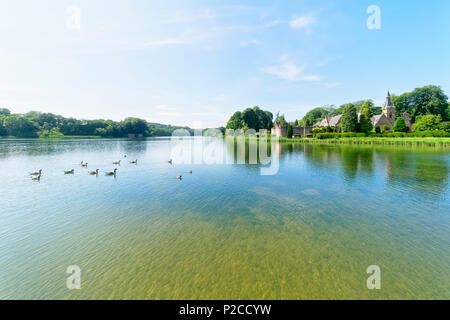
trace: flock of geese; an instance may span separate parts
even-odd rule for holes
[[[40,180],[42,173],[42,168],[38,171],[29,173],[31,180],[37,181],[41,181]],[[118,169],[116,168],[112,171],[106,171],[104,172],[106,176],[114,176],[115,178]],[[64,175],[74,174],[76,170],[72,169],[70,170],[64,170]],[[98,176],[99,172],[99,168],[94,171],[88,171],[88,174]],[[88,163],[83,161],[82,160],[79,164],[80,167],[86,168],[88,167]],[[113,165],[121,165],[121,160],[116,161],[112,162]],[[134,164],[136,165],[138,161],[136,158],[135,160],[133,160],[129,161],[130,164]],[[175,176],[177,180],[182,180],[182,175]],[[171,159],[167,161],[171,166],[172,164],[172,159]],[[185,173],[192,174],[192,170],[190,170]],[[124,157],[126,158],[126,154]]]

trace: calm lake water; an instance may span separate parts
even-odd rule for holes
[[[171,145],[169,139],[148,140],[0,140],[0,298],[89,299],[379,299],[450,298],[450,208],[449,185],[450,153],[448,149],[423,149],[291,144],[282,144],[278,149],[280,163],[278,175],[260,176],[260,165],[170,165]],[[66,268],[74,264],[81,268],[82,290],[68,290]],[[366,268],[371,265],[380,265],[382,290],[368,290]],[[102,171],[115,169],[111,162],[122,159],[116,178],[105,176]],[[43,169],[41,182],[31,181],[27,172]],[[87,170],[101,169],[98,177],[88,175]],[[88,162],[88,169],[77,166],[81,160]],[[64,175],[63,170],[73,169],[75,175]],[[128,161],[136,158],[137,166]],[[184,180],[174,179],[181,173]]]

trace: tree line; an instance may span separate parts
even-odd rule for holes
[[[371,117],[382,113],[382,107],[374,104],[373,100],[369,99],[344,104],[338,107],[334,105],[326,105],[322,107],[318,107],[308,111],[302,119],[290,122],[285,119],[284,115],[277,114],[276,119],[272,122],[273,116],[269,111],[263,111],[258,107],[248,108],[241,112],[237,111],[231,117],[226,126],[227,129],[243,129],[252,128],[256,130],[263,129],[269,130],[273,127],[274,123],[278,123],[282,126],[287,126],[288,135],[292,130],[292,126],[312,126],[323,119],[327,116],[331,116],[342,115],[340,131],[345,132],[368,132],[385,129],[381,128],[372,128]],[[447,97],[440,86],[430,85],[415,89],[411,92],[404,93],[398,96],[391,94],[391,98],[396,108],[396,115],[397,121],[392,130],[399,132],[406,131],[406,125],[401,117],[404,112],[409,112],[411,121],[414,123],[413,129],[417,131],[432,130],[446,130],[450,116],[450,105]],[[361,112],[360,121],[358,121],[358,113]],[[330,130],[328,129],[316,129],[319,130]]]
[[[182,128],[188,130],[192,135],[192,129],[185,127],[179,127],[154,123],[150,123],[145,120],[137,118],[127,118],[122,121],[105,120],[101,119],[93,120],[81,120],[73,118],[68,118],[50,113],[45,113],[33,111],[23,114],[14,114],[5,108],[0,108],[0,136],[7,136],[28,138],[45,137],[49,137],[54,138],[68,136],[88,136],[111,137],[117,138],[126,137],[130,134],[146,137],[157,136],[170,136],[174,130]]]

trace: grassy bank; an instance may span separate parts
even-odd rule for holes
[[[392,138],[386,137],[353,137],[349,138],[327,139],[305,138],[280,138],[280,142],[303,143],[335,144],[351,144],[374,145],[397,145],[420,146],[448,147],[450,147],[450,138],[446,138],[424,137],[423,138],[417,137]]]

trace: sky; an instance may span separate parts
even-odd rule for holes
[[[215,1],[86,0],[0,0],[0,106],[19,114],[34,110],[85,119],[105,119],[120,120],[132,116],[159,123],[197,127],[222,127],[235,111],[255,106],[285,115],[289,121],[300,119],[312,108],[331,104],[338,105],[364,99],[372,99],[381,106],[388,90],[397,95],[429,84],[440,85],[450,96],[450,0],[415,1],[411,0],[357,0]]]

